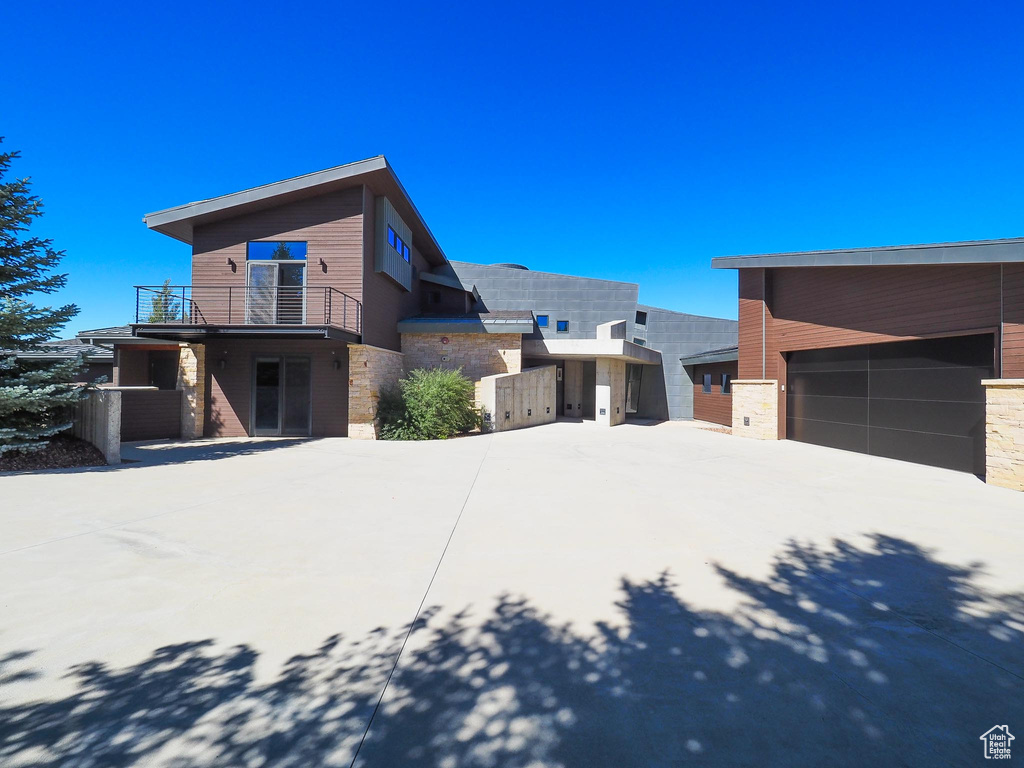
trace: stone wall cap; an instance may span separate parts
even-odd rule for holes
[[[983,379],[981,382],[982,386],[991,387],[1005,387],[1009,388],[1024,387],[1024,378],[1004,378],[1002,379]]]
[[[774,385],[777,384],[777,380],[762,380],[750,379],[744,380],[740,379],[736,379],[731,382],[732,385],[755,384],[770,384]]]

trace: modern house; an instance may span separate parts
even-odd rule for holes
[[[535,272],[512,265],[487,266],[449,261],[386,159],[378,157],[145,215],[146,226],[192,247],[190,286],[136,286],[135,322],[126,329],[97,329],[81,336],[114,349],[114,384],[178,392],[176,406],[168,395],[160,408],[180,410],[180,437],[277,435],[373,437],[377,395],[382,388],[416,367],[457,367],[477,383],[477,398],[492,429],[508,429],[553,420],[560,415],[614,425],[633,415],[650,418],[692,418],[694,389],[677,357],[736,342],[736,321],[697,317],[639,305],[637,285]]]
[[[1024,490],[1024,239],[1000,240],[715,258],[713,268],[739,270],[739,338],[734,354],[737,378],[731,382],[733,433],[765,439],[789,439],[982,474],[988,482]],[[716,362],[696,355],[682,361],[687,366],[728,362],[725,351]]]

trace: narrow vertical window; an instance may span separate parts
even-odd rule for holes
[[[721,394],[731,394],[731,378],[729,374],[723,372],[721,379]]]
[[[712,375],[709,373],[705,373],[703,376],[703,380],[702,393],[706,394],[710,394],[712,391]]]

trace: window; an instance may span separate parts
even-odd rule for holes
[[[647,322],[647,313],[644,311],[636,311],[635,318],[635,324],[640,325],[646,326]]]
[[[546,315],[537,315],[536,318],[537,324],[539,328],[547,328],[549,325],[549,316],[545,314]]]
[[[433,304],[441,304],[441,295],[440,291],[430,291],[428,294],[428,303]]]
[[[307,243],[279,241],[273,242],[255,241],[247,243],[246,288],[244,296],[244,322],[248,324],[300,324],[306,321],[306,271]]]
[[[259,241],[247,243],[247,260],[290,261],[305,261],[307,257],[307,242],[269,242]]]
[[[703,376],[703,382],[702,393],[709,394],[712,392],[712,375],[709,373],[704,373]]]
[[[569,321],[565,320],[558,320],[556,324],[556,332],[561,333],[568,332],[569,328]]]
[[[729,374],[722,374],[721,381],[721,394],[731,394],[731,379]]]
[[[393,248],[403,257],[406,262],[410,262],[410,250],[408,246],[390,225],[387,226],[387,232],[388,244]]]
[[[646,342],[645,339],[638,337],[633,337],[632,342],[640,346],[645,346]]]

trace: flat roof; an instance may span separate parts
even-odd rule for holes
[[[684,365],[694,365],[719,362],[725,362],[738,360],[738,344],[733,346],[715,349],[680,357],[680,362]]]
[[[717,269],[779,267],[870,266],[968,264],[1024,262],[1024,238],[1001,239],[829,250],[718,257],[712,258],[711,266]]]
[[[517,334],[530,333],[534,330],[534,320],[531,312],[500,311],[492,313],[473,313],[457,315],[426,315],[406,318],[398,322],[398,332],[403,333],[511,333]]]
[[[391,166],[383,154],[373,157],[223,195],[189,203],[145,214],[143,220],[147,227],[191,245],[195,226],[201,225],[363,184],[372,188],[375,194],[387,196],[404,220],[412,228],[415,246],[431,264],[438,265],[445,263],[447,259],[432,233]]]

